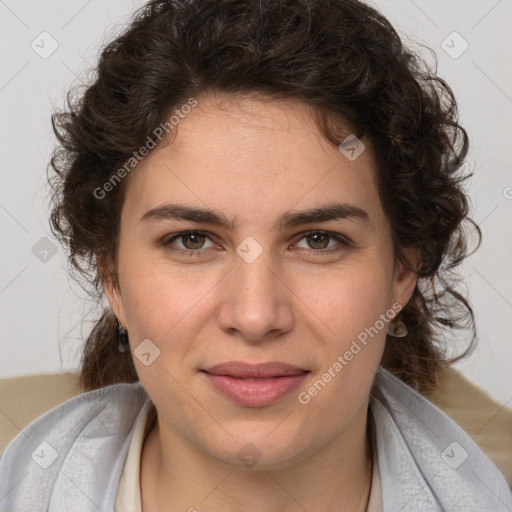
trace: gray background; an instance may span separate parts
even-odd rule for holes
[[[80,347],[91,326],[97,310],[83,290],[68,277],[64,250],[52,239],[48,225],[49,198],[46,182],[46,165],[55,141],[50,127],[50,111],[63,103],[64,92],[94,64],[100,47],[120,31],[128,16],[144,2],[132,0],[46,1],[0,0],[0,107],[1,175],[0,200],[1,253],[0,268],[0,378],[75,370],[79,362]],[[458,368],[503,405],[512,408],[512,340],[509,323],[512,313],[512,273],[510,269],[512,250],[512,157],[509,150],[512,142],[512,48],[509,29],[512,25],[512,0],[392,0],[380,0],[372,3],[390,19],[408,44],[421,43],[433,47],[439,58],[438,72],[452,86],[459,102],[461,122],[469,132],[471,146],[469,163],[477,173],[467,185],[472,201],[472,216],[483,229],[483,245],[461,268],[467,290],[476,313],[479,343],[473,355],[458,364]],[[53,45],[59,45],[49,56]]]

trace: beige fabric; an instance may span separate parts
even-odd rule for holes
[[[438,391],[430,399],[434,403],[464,429],[503,473],[512,488],[512,411],[502,406],[452,368],[448,368],[441,373]],[[71,373],[40,375],[7,379],[0,379],[0,455],[11,440],[26,426],[47,411],[81,392],[78,381],[78,375]]]
[[[467,379],[452,367],[446,367],[440,375],[440,385],[430,400],[461,426],[502,472],[510,487],[512,488],[512,410],[501,405]]]
[[[48,374],[4,379],[0,379],[0,455],[4,451],[8,443],[26,426],[49,410],[73,397],[81,392],[78,375],[73,373],[65,373],[63,374]]]

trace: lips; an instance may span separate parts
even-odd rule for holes
[[[225,398],[239,405],[247,407],[264,407],[276,402],[288,395],[300,385],[310,372],[300,367],[285,363],[277,362],[269,362],[257,364],[252,364],[235,361],[216,365],[202,370],[211,386]]]
[[[272,361],[258,364],[253,364],[237,361],[230,361],[209,367],[202,370],[213,375],[221,375],[244,379],[253,378],[266,378],[292,376],[302,375],[309,372],[306,369],[286,363]]]

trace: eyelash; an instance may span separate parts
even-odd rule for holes
[[[342,245],[342,247],[326,249],[314,249],[306,250],[307,255],[311,255],[318,256],[324,254],[330,254],[351,246],[350,240],[340,235],[326,231],[312,230],[301,234],[303,236],[298,239],[296,243],[300,241],[309,235],[314,234],[319,234],[326,235],[333,239]],[[175,240],[183,237],[187,235],[196,234],[202,235],[213,241],[207,232],[196,230],[188,230],[190,231],[185,231],[172,235],[171,238],[165,238],[161,241],[161,245],[174,252],[184,255],[201,257],[201,252],[208,249],[187,250],[171,247],[171,243]]]

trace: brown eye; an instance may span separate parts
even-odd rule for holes
[[[199,252],[203,249],[207,249],[213,247],[213,243],[208,247],[204,247],[205,240],[210,239],[210,238],[207,234],[197,231],[192,231],[188,232],[181,232],[163,241],[162,245],[176,251],[186,253]],[[177,242],[181,242],[181,246],[173,247]]]
[[[184,241],[190,241],[190,243],[183,242],[183,246],[184,245],[186,249],[190,249],[192,250],[196,249],[200,249],[201,247],[204,243],[205,236],[200,234],[194,233],[190,233],[192,234],[186,234],[181,236],[181,240]]]
[[[301,240],[306,240],[307,246],[305,249],[313,249],[308,252],[332,252],[340,249],[339,245],[343,248],[349,246],[349,242],[342,236],[332,233],[320,231],[313,231],[305,234]],[[331,241],[338,242],[338,247],[329,245]]]
[[[311,247],[315,249],[326,249],[329,243],[329,235],[328,235],[321,233],[316,233],[308,235],[307,235],[306,239]]]

